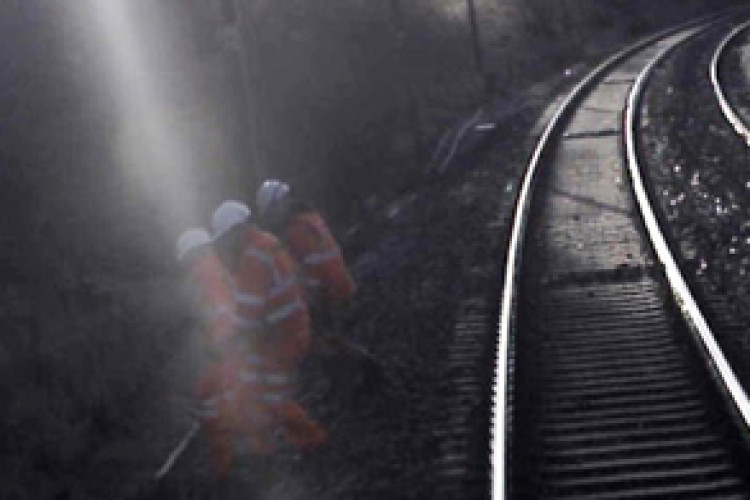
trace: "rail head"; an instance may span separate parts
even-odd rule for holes
[[[652,205],[639,161],[636,132],[639,121],[638,112],[646,86],[656,66],[666,58],[679,44],[662,50],[641,73],[634,83],[628,99],[625,116],[625,147],[631,186],[638,204],[640,213],[653,248],[663,268],[664,274],[681,313],[700,346],[709,367],[722,392],[728,397],[737,419],[745,432],[750,431],[750,402],[734,371],[726,358],[684,277],[670,248],[666,237],[662,230],[656,213]]]
[[[723,12],[702,17],[662,31],[629,46],[607,59],[588,74],[568,95],[551,118],[538,141],[522,179],[514,210],[509,241],[506,252],[498,328],[498,342],[493,390],[490,457],[491,471],[491,496],[493,500],[504,500],[509,497],[508,470],[508,456],[510,438],[507,427],[508,420],[508,369],[510,350],[510,341],[515,318],[516,292],[521,263],[521,252],[524,242],[524,235],[529,216],[533,189],[539,164],[550,147],[553,138],[578,102],[592,86],[616,65],[635,53],[672,35],[697,26],[712,24],[736,11],[744,11],[748,7],[735,7]]]
[[[734,130],[742,139],[749,148],[750,146],[750,130],[747,125],[731,105],[722,85],[719,74],[719,68],[727,47],[743,32],[750,27],[750,20],[739,25],[733,30],[721,41],[713,55],[709,68],[709,77],[719,106],[723,115]]]

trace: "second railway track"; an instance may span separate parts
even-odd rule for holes
[[[609,62],[576,90],[543,136],[522,188],[510,250],[501,320],[501,342],[494,436],[494,498],[750,498],[747,466],[750,461],[741,423],[744,393],[733,393],[733,375],[719,352],[712,351],[711,336],[689,310],[691,297],[680,295],[674,272],[651,224],[648,203],[637,173],[636,148],[627,127],[634,128],[632,107],[638,104],[638,93],[654,64],[673,49],[714,24],[703,24],[681,29],[634,48]],[[506,380],[513,397],[506,393]]]

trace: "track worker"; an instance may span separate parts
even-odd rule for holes
[[[340,249],[321,213],[305,203],[290,197],[290,185],[278,180],[266,180],[259,188],[256,195],[256,204],[263,227],[281,239],[299,264],[300,277],[305,286],[309,300],[313,302],[322,302],[327,306],[337,306],[349,301],[355,293],[355,284],[345,263]]]
[[[250,222],[251,211],[247,206],[237,201],[226,201],[217,208],[212,217],[211,224],[214,246],[234,280],[238,330],[246,342],[248,349],[241,378],[244,383],[242,393],[247,402],[241,406],[250,415],[243,415],[243,422],[248,421],[249,432],[265,442],[267,452],[273,452],[273,436],[277,431],[292,445],[302,450],[317,447],[326,441],[326,431],[293,399],[294,375],[299,363],[308,352],[310,340],[310,321],[306,302],[296,275],[294,261],[276,237],[259,229]]]
[[[350,301],[357,289],[345,262],[340,248],[321,213],[306,203],[292,197],[289,185],[283,181],[270,179],[263,182],[256,192],[256,204],[263,227],[277,236],[287,247],[297,263],[300,279],[305,285],[306,293],[317,328],[329,328],[337,330],[332,312]],[[383,367],[366,349],[337,334],[318,334],[315,339],[316,350],[330,359],[329,363],[339,373],[337,385],[379,385],[384,382]],[[359,384],[351,376],[358,371],[360,376]],[[354,362],[357,366],[347,369],[349,362]]]
[[[235,435],[238,428],[236,401],[235,395],[242,358],[235,351],[233,344],[236,340],[234,325],[234,296],[226,270],[211,245],[211,239],[208,232],[197,227],[183,232],[177,242],[177,259],[185,268],[192,283],[199,293],[207,321],[201,340],[205,358],[197,392],[200,408],[200,426],[206,434],[213,467],[217,477],[224,477],[230,468],[234,453]]]

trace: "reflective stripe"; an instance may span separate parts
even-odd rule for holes
[[[197,413],[199,417],[206,418],[213,418],[218,417],[219,412],[217,408],[213,407],[208,408],[206,407],[201,407],[195,412]]]
[[[221,395],[215,395],[215,396],[201,400],[200,404],[204,407],[210,407],[218,405],[218,404],[222,397]]]
[[[257,382],[260,378],[259,374],[257,372],[251,371],[247,371],[243,370],[240,374],[240,379],[244,382]]]
[[[300,299],[296,298],[294,301],[284,306],[278,308],[271,313],[267,314],[266,319],[268,323],[275,324],[287,318],[297,311],[302,309],[304,305]]]
[[[231,350],[242,350],[248,348],[248,342],[246,338],[239,336],[235,335],[231,337],[220,343],[221,347],[228,351]]]
[[[264,364],[264,359],[256,354],[248,354],[246,358],[247,363],[251,364],[256,366]]]
[[[312,278],[306,277],[308,278],[304,278],[303,283],[305,287],[312,288],[316,288],[321,286],[321,280],[319,279]]]
[[[215,305],[212,309],[212,313],[218,316],[219,315],[227,314],[232,312],[232,308],[228,305],[224,304],[216,306]]]
[[[199,402],[196,412],[201,418],[214,418],[219,416],[219,406],[222,400],[233,401],[234,397],[233,391],[229,390],[221,394],[215,395],[211,397],[203,399]]]
[[[247,256],[255,257],[268,265],[273,265],[273,257],[266,253],[254,247],[251,247],[246,250],[244,254]]]
[[[276,403],[276,404],[280,403],[284,401],[284,397],[282,395],[273,393],[266,393],[261,396],[261,400],[268,403]]]
[[[288,376],[280,374],[268,374],[264,376],[264,382],[270,385],[285,385],[291,382]]]
[[[235,300],[239,303],[247,306],[256,307],[261,307],[266,303],[265,299],[257,295],[247,293],[238,291],[235,295]]]
[[[304,263],[310,265],[314,265],[322,263],[327,261],[336,259],[340,257],[340,251],[337,249],[330,249],[325,251],[311,254],[307,256],[303,259]]]
[[[280,275],[278,269],[276,268],[274,259],[272,255],[270,255],[259,249],[254,247],[250,247],[245,251],[245,255],[257,258],[270,268],[274,278],[273,282],[278,283],[280,280]]]
[[[209,309],[208,314],[210,321],[218,321],[218,318],[232,314],[232,307],[225,305],[216,306]]]
[[[212,355],[220,359],[222,359],[229,354],[236,351],[242,351],[248,348],[248,340],[238,335],[233,335],[226,338],[213,339],[209,347]]]
[[[277,285],[272,288],[269,293],[270,298],[274,298],[279,296],[287,291],[291,288],[297,283],[296,279],[293,277],[286,281]]]
[[[235,319],[238,328],[244,331],[251,330],[260,330],[264,327],[261,321],[252,319],[248,319],[237,316]]]

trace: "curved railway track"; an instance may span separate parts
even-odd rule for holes
[[[736,40],[726,46],[727,33],[737,36],[743,25],[733,31],[728,23],[721,29],[713,29],[687,43],[660,64],[646,86],[638,114],[643,126],[638,128],[638,142],[642,168],[658,217],[662,218],[664,231],[680,267],[720,345],[735,370],[746,391],[750,391],[750,349],[748,297],[743,291],[750,245],[734,247],[737,242],[745,242],[744,230],[750,217],[750,207],[746,193],[748,150],[743,137],[730,127],[719,97],[716,82],[724,90],[736,111],[745,119],[744,94],[737,78]],[[705,68],[716,68],[717,54],[721,54],[720,73]]]
[[[730,101],[729,97],[721,80],[720,75],[720,66],[728,48],[738,37],[750,27],[750,20],[738,26],[729,33],[721,42],[714,53],[709,68],[709,75],[712,86],[723,115],[738,135],[750,146],[750,130],[745,122]]]
[[[494,411],[493,446],[493,498],[750,498],[747,437],[750,405],[683,278],[663,236],[640,171],[637,140],[638,109],[643,89],[654,67],[680,45],[716,25],[715,19],[666,33],[625,50],[602,65],[573,91],[549,124],[528,167],[519,196],[508,253],[501,314]]]

